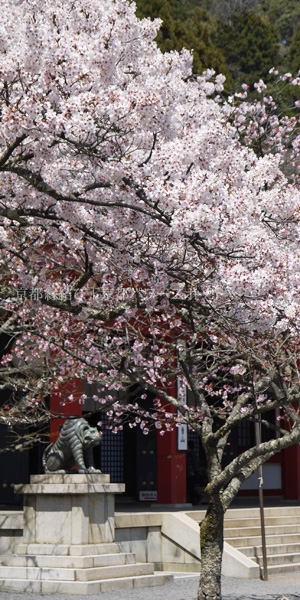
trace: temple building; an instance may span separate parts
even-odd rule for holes
[[[161,436],[159,430],[153,429],[145,436],[139,427],[131,428],[125,422],[122,430],[115,434],[106,427],[106,415],[102,413],[99,417],[99,404],[92,399],[92,394],[88,395],[84,405],[77,402],[65,407],[66,413],[82,415],[95,427],[101,419],[103,436],[100,446],[94,449],[95,465],[104,473],[109,473],[112,482],[125,483],[126,490],[124,496],[129,500],[143,503],[174,504],[181,505],[190,501],[187,485],[187,456],[188,446],[192,441],[193,451],[199,464],[201,473],[205,473],[205,462],[199,438],[195,432],[189,431],[185,425]],[[29,481],[30,473],[42,473],[42,456],[45,445],[39,444],[29,450],[4,452],[9,436],[6,426],[1,425],[2,434],[0,444],[3,453],[0,465],[0,506],[18,505],[22,501],[13,493],[13,484]],[[278,454],[263,465],[263,484],[264,494],[288,500],[300,500],[300,446],[294,445]],[[224,464],[255,443],[253,423],[245,421],[232,434],[225,451]],[[239,496],[256,496],[258,487],[257,475],[255,474],[244,483]],[[64,420],[56,419],[50,423],[50,439],[54,441],[58,434],[59,426]],[[50,407],[52,411],[60,410],[58,399],[54,393],[50,399]],[[273,430],[264,429],[263,435],[271,436],[276,435]],[[85,392],[84,383],[79,383],[78,394]],[[5,392],[1,391],[1,403],[5,402]],[[270,414],[275,423],[278,415],[274,412]],[[205,475],[199,485],[205,486]],[[170,412],[176,410],[170,406]]]

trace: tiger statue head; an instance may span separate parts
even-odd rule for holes
[[[83,418],[79,419],[76,419],[76,425],[74,433],[78,438],[84,447],[85,448],[90,448],[101,443],[102,432],[95,427],[91,427],[87,421]],[[72,432],[72,427],[71,430]]]

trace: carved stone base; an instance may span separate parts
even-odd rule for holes
[[[155,575],[153,563],[136,563],[134,554],[127,552],[121,552],[118,544],[114,542],[114,494],[124,492],[124,484],[110,484],[109,475],[95,474],[74,475],[60,474],[33,475],[29,485],[21,485],[15,486],[16,493],[24,493],[24,536],[14,555],[0,556],[0,590],[21,591],[40,593],[51,593],[92,594],[113,589],[129,589],[163,584],[173,581],[172,576],[161,574]]]
[[[106,543],[114,541],[114,495],[125,490],[124,484],[111,484],[109,475],[97,474],[46,474],[31,476],[30,485],[15,485],[15,491],[24,495],[24,543],[61,544],[91,544]]]

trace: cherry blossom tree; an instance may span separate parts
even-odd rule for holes
[[[220,600],[224,514],[243,482],[274,454],[300,440],[299,413],[299,312],[300,295],[299,230],[300,202],[296,158],[298,144],[297,121],[275,123],[263,108],[269,103],[237,105],[232,99],[222,102],[223,76],[208,72],[199,78],[191,78],[192,56],[186,51],[161,54],[154,41],[159,23],[135,18],[135,4],[126,0],[26,0],[15,2],[4,0],[0,31],[0,172],[1,334],[4,348],[0,371],[1,390],[9,390],[10,398],[1,408],[0,420],[10,426],[47,421],[50,416],[45,400],[51,389],[59,393],[65,384],[83,379],[95,385],[100,409],[107,411],[113,430],[123,428],[123,414],[146,433],[152,425],[162,434],[184,422],[198,434],[207,460],[207,514],[201,525],[201,570],[198,600]],[[221,462],[230,435],[240,423],[261,419],[262,425],[269,426],[268,413],[277,409],[274,436],[237,456],[225,467]],[[175,379],[191,393],[188,403],[173,393]],[[140,390],[141,403],[127,399],[133,385]],[[145,411],[142,407],[145,394],[155,398],[152,408]],[[75,390],[62,397],[62,404],[75,400]],[[283,169],[289,156],[293,174]],[[264,143],[262,152],[257,151],[258,136]]]

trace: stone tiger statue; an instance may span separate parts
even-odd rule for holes
[[[56,441],[47,446],[43,454],[43,467],[45,473],[67,473],[71,471],[72,467],[76,464],[78,469],[78,473],[101,473],[101,471],[95,468],[92,448],[100,443],[102,435],[96,428],[90,426],[84,418],[78,418],[74,419],[68,418],[61,428],[59,436]]]

